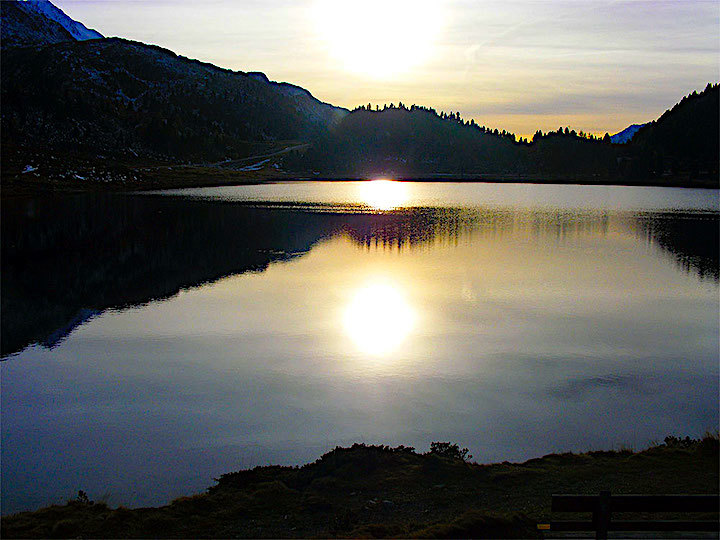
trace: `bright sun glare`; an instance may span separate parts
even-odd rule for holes
[[[316,0],[313,12],[314,21],[331,54],[349,71],[379,79],[386,79],[409,70],[428,60],[433,51],[435,40],[442,25],[442,10],[440,0]]]
[[[345,312],[344,319],[345,331],[361,351],[371,355],[380,356],[396,350],[409,334],[415,323],[415,313],[398,288],[389,283],[379,281],[368,283],[357,291]]]
[[[359,184],[359,191],[358,196],[363,203],[377,210],[391,210],[402,206],[408,201],[408,187],[407,183],[388,180],[373,180],[371,181],[364,181]]]

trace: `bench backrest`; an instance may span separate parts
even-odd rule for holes
[[[716,495],[608,495],[609,512],[700,512],[707,513],[720,511],[720,496]],[[552,495],[552,512],[593,512],[598,508],[602,495]]]
[[[611,513],[648,512],[698,513],[717,513],[720,509],[720,495],[612,495],[605,490],[598,495],[553,495],[551,508],[553,512],[592,512],[592,521],[552,521],[549,528],[553,531],[595,531],[597,539],[606,539],[608,531],[672,531],[715,532],[720,531],[720,521],[716,519],[711,521],[691,520],[658,520],[624,521],[611,519]]]

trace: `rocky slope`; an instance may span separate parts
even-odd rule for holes
[[[74,20],[53,4],[47,0],[20,0],[17,4],[26,11],[31,12],[55,22],[59,24],[70,34],[73,39],[78,40],[99,39],[104,37],[99,32],[88,28],[80,22]]]
[[[284,140],[309,140],[326,130],[347,111],[321,102],[303,89],[188,59],[161,48],[116,38],[99,40],[62,42],[39,48],[23,48],[4,50],[1,88],[3,141],[27,148],[47,147],[61,151],[85,151],[90,154],[165,157],[181,160],[217,160],[245,155],[248,143]]]
[[[0,19],[1,39],[0,44],[3,49],[15,47],[22,47],[44,45],[66,41],[71,41],[75,39],[69,31],[60,24],[37,11],[24,2],[11,0],[0,3]]]

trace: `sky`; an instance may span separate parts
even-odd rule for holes
[[[461,113],[462,117],[492,128],[505,129],[523,137],[564,126],[594,134],[616,133],[631,124],[652,121],[688,94],[720,79],[720,3],[715,0],[567,0],[294,0],[52,0],[71,17],[102,33],[159,45],[177,53],[239,71],[262,71],[272,80],[291,82],[307,89],[323,101],[351,109],[362,104],[413,103]]]

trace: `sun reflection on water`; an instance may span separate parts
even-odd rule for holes
[[[403,206],[408,200],[408,188],[407,183],[383,179],[361,182],[359,185],[359,196],[362,202],[375,209],[380,210],[391,210]]]
[[[361,351],[371,355],[381,356],[396,350],[408,336],[414,327],[416,319],[416,314],[399,288],[388,282],[378,281],[372,281],[358,289],[346,309],[344,316],[344,327],[347,334]]]

